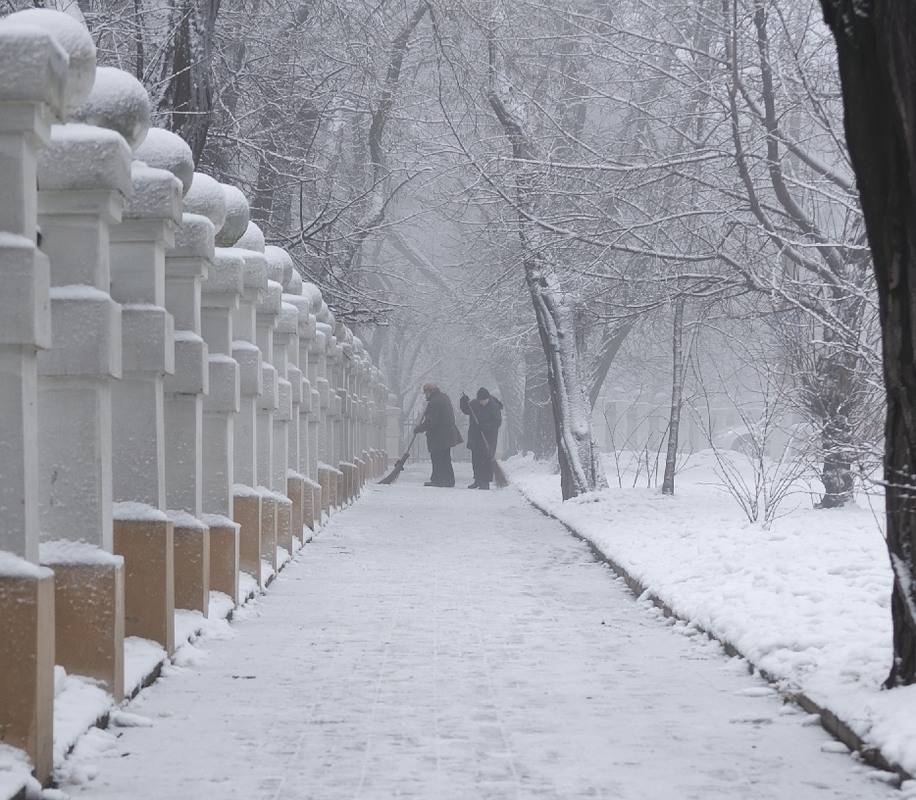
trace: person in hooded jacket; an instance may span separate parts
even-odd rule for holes
[[[482,387],[477,390],[476,399],[472,400],[464,393],[460,397],[459,405],[462,412],[470,417],[467,441],[467,447],[471,450],[474,481],[467,488],[488,490],[493,479],[493,464],[495,456],[498,432],[502,419],[501,415],[502,403],[490,394],[486,388]]]
[[[455,487],[455,479],[451,456],[451,448],[464,440],[456,425],[454,411],[450,398],[442,392],[435,383],[428,382],[423,385],[422,390],[427,400],[427,406],[420,421],[414,428],[414,433],[425,432],[432,465],[432,475],[424,486]]]

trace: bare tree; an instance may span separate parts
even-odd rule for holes
[[[519,234],[522,245],[525,276],[538,324],[538,330],[547,363],[548,383],[550,387],[561,476],[562,495],[565,499],[608,487],[590,422],[590,408],[584,388],[575,333],[573,299],[563,291],[558,274],[540,240],[544,235],[535,222],[541,215],[540,209],[545,196],[545,165],[534,138],[525,123],[525,113],[503,70],[498,50],[496,24],[494,20],[487,29],[489,76],[487,97],[511,145],[514,162],[515,202],[520,221]]]

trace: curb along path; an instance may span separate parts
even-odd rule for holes
[[[822,729],[747,671],[746,661],[727,657],[720,646],[687,626],[669,625],[650,604],[635,602],[623,581],[594,559],[589,547],[535,509],[514,489],[486,492],[424,488],[419,466],[390,486],[368,486],[359,502],[334,516],[272,584],[268,593],[241,611],[223,638],[201,642],[121,712],[118,727],[85,735],[65,766],[60,788],[74,798],[308,800],[413,798],[423,800],[618,798],[648,800],[807,798],[866,800],[897,796],[873,770],[842,753]]]

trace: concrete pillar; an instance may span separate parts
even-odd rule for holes
[[[183,223],[182,197],[190,185],[193,168],[193,155],[184,140],[169,131],[153,128],[134,149],[132,173],[137,193],[125,210],[121,225],[112,231],[112,292],[122,303],[124,364],[121,381],[113,386],[115,431],[114,550],[125,560],[125,634],[157,641],[169,655],[174,649],[174,525],[167,513],[165,380],[175,372],[174,316],[166,309],[166,255],[175,247],[176,235]]]
[[[353,350],[352,333],[343,323],[337,322],[335,328],[335,336],[338,342],[339,361],[336,368],[337,383],[335,392],[340,402],[340,411],[339,426],[340,434],[337,466],[341,473],[340,481],[341,489],[341,505],[347,505],[355,500],[357,461],[354,443],[354,423],[355,409],[351,383]]]
[[[290,482],[295,483],[298,474],[292,461],[290,443],[292,438],[290,430],[293,426],[298,427],[298,402],[294,405],[294,400],[301,400],[301,376],[298,371],[290,369],[289,352],[294,349],[298,353],[297,331],[298,327],[298,313],[294,306],[282,302],[276,325],[273,330],[273,342],[274,363],[278,377],[278,401],[273,420],[274,445],[273,462],[273,484],[277,494],[292,501],[292,495],[301,496],[301,488],[293,486],[291,495]],[[301,508],[288,507],[289,519],[283,518],[287,508],[286,503],[281,503],[280,523],[287,526],[289,532],[278,530],[278,544],[292,554],[295,550],[292,539],[294,535],[298,543],[301,539]],[[293,380],[298,381],[299,387],[294,390]],[[294,446],[298,449],[298,440]]]
[[[257,424],[257,403],[263,389],[263,379],[261,367],[261,352],[257,345],[256,306],[267,289],[267,265],[263,254],[244,247],[246,243],[243,239],[237,242],[234,250],[243,261],[242,291],[238,306],[233,315],[233,331],[232,356],[239,365],[240,387],[239,411],[233,418],[233,462],[235,483],[233,487],[233,518],[240,526],[239,557],[241,571],[250,577],[254,588],[265,586],[268,578],[261,566],[262,536],[262,494],[259,490]]]
[[[240,367],[232,356],[233,318],[243,291],[244,258],[231,248],[247,227],[249,211],[247,201],[239,190],[223,184],[227,218],[216,235],[214,257],[207,279],[202,282],[201,331],[209,351],[209,394],[204,398],[203,421],[204,460],[203,465],[203,520],[210,528],[210,590],[227,594],[235,606],[239,601],[239,525],[234,519],[233,418],[240,408]]]
[[[358,497],[363,485],[369,477],[369,451],[366,435],[367,409],[365,352],[361,341],[358,337],[352,336],[352,350],[348,366],[350,375],[349,390],[353,399],[353,415],[351,425],[353,460],[357,467],[355,478],[354,500]]]
[[[401,409],[396,405],[397,401],[396,395],[388,393],[388,402],[385,410],[386,424],[385,435],[386,447],[386,451],[389,457],[393,454],[395,458],[399,457],[402,445],[400,441],[400,419]],[[389,465],[386,462],[386,470]]]
[[[362,428],[362,440],[367,462],[367,471],[364,483],[373,481],[380,476],[379,465],[379,452],[377,447],[376,432],[378,409],[376,401],[377,391],[377,372],[373,366],[368,352],[363,348],[361,363],[361,370],[362,378],[361,382],[364,407],[364,420]]]
[[[302,377],[302,394],[299,406],[298,445],[299,457],[297,471],[302,477],[302,519],[304,528],[314,533],[321,519],[321,489],[317,477],[317,446],[318,408],[313,399],[315,367],[310,358],[310,344],[315,336],[315,318],[311,311],[311,298],[303,294],[303,283],[292,279],[283,299],[297,309],[297,338],[298,353],[297,364]],[[308,535],[303,529],[303,534],[307,539]]]
[[[114,550],[123,557],[125,567],[124,584],[124,634],[154,641],[161,645],[166,654],[171,654],[175,649],[174,528],[172,521],[165,513],[146,504],[127,502],[114,503],[114,514],[117,521],[114,530]]]
[[[289,419],[285,421],[287,440],[286,450],[287,484],[286,494],[293,503],[291,514],[291,532],[300,545],[304,541],[303,532],[306,514],[305,505],[306,477],[302,470],[303,462],[301,426],[305,381],[299,366],[300,357],[299,334],[299,310],[294,304],[284,301],[274,349],[283,351],[283,372],[290,385]],[[284,295],[284,300],[290,295]]]
[[[169,509],[180,510],[198,518],[202,512],[202,419],[203,397],[208,392],[208,352],[206,344],[200,335],[200,283],[206,276],[214,254],[214,224],[205,216],[192,212],[185,212],[174,245],[166,254],[166,307],[175,319],[175,373],[165,380],[166,456],[166,504]],[[186,208],[194,188],[193,182],[185,201]]]
[[[0,25],[0,73],[7,77],[0,87],[0,257],[3,285],[0,294],[0,430],[0,663],[6,665],[0,687],[0,727],[3,743],[24,750],[39,781],[48,782],[52,771],[54,672],[55,657],[54,578],[51,570],[36,566],[39,559],[37,427],[37,350],[51,345],[51,327],[48,259],[37,248],[37,152],[50,142],[50,125],[64,114],[69,101],[78,104],[88,93],[95,65],[94,50],[88,48],[81,28],[72,37],[92,58],[74,57],[73,76],[68,74],[69,52],[47,31],[6,18]],[[88,77],[83,91],[80,86],[81,77]]]
[[[210,578],[209,528],[203,523],[204,399],[209,392],[210,363],[208,345],[201,335],[201,284],[208,276],[214,257],[214,237],[225,222],[226,214],[223,190],[217,182],[205,175],[195,172],[184,198],[184,213],[175,246],[166,256],[166,305],[175,318],[176,334],[176,373],[166,380],[166,503],[174,528],[175,592],[177,605],[208,615]]]
[[[4,509],[0,529],[0,549],[38,562],[38,463],[34,453],[37,433],[37,350],[51,346],[51,327],[48,259],[37,248],[37,153],[49,143],[53,117],[63,112],[64,84],[67,74],[67,54],[49,33],[15,24],[0,24],[0,69],[5,74],[21,74],[23,81],[0,84],[0,203],[0,257],[3,285],[0,295],[0,364],[4,378],[0,385],[0,508]]]
[[[53,767],[53,712],[55,655],[54,578],[52,571],[10,554],[0,552],[0,652],[5,666],[0,691],[0,727],[4,744],[23,750],[31,760],[36,778],[44,784],[50,780]]]
[[[379,375],[378,371],[372,363],[369,353],[364,351],[364,360],[367,412],[365,436],[368,451],[370,455],[370,472],[367,479],[372,481],[382,476],[381,461],[381,449],[378,436],[379,416],[378,391]]]
[[[198,612],[207,618],[209,611],[210,573],[210,532],[208,526],[198,518],[179,510],[168,510],[168,515],[173,525],[174,595],[174,607]]]
[[[363,486],[371,476],[371,457],[367,426],[369,418],[368,375],[368,357],[359,338],[354,336],[353,345],[353,392],[355,399],[354,441],[358,471],[357,496],[361,491]]]
[[[174,242],[174,230],[181,218],[181,183],[172,173],[149,167],[135,160],[132,166],[133,202],[128,204],[121,224],[113,228],[111,234],[112,271],[111,294],[122,308],[122,379],[111,387],[115,446],[113,454],[114,477],[113,492],[115,500],[143,502],[160,509],[165,509],[164,406],[164,375],[174,372],[174,329],[172,316],[164,308],[165,252]]]
[[[112,382],[113,548],[124,561],[122,628],[128,635],[154,639],[170,654],[174,646],[173,553],[166,552],[174,538],[174,525],[165,515],[165,420],[164,381],[174,370],[174,321],[166,309],[165,254],[175,243],[174,233],[181,222],[181,204],[185,187],[183,176],[194,167],[189,148],[178,137],[163,131],[149,131],[149,100],[145,88],[132,76],[114,68],[99,68],[91,94],[74,118],[119,132],[134,151],[131,169],[132,194],[123,211],[120,223],[110,229],[111,276],[110,291],[121,306],[122,334],[122,380]],[[148,156],[165,161],[162,168],[142,160]],[[63,627],[62,603],[58,602],[59,628]],[[70,582],[78,590],[81,575],[77,574]],[[64,584],[59,568],[58,583]]]
[[[43,247],[50,260],[53,347],[39,355],[39,481],[42,537],[40,560],[56,572],[56,661],[70,671],[100,680],[118,703],[123,698],[124,562],[113,551],[113,444],[112,385],[122,372],[121,306],[111,297],[111,231],[121,220],[124,203],[133,193],[130,166],[131,148],[144,136],[149,124],[149,101],[143,86],[125,72],[99,69],[89,97],[70,117],[79,121],[53,127],[50,147],[40,155],[38,165],[38,203]],[[123,89],[132,102],[119,107],[115,98]],[[125,139],[120,131],[131,127],[132,139]]]
[[[293,287],[294,266],[290,255],[279,247],[265,246],[265,255],[268,265],[268,277],[282,286],[281,308],[274,331],[274,364],[278,372],[278,406],[274,416],[274,459],[276,474],[277,491],[290,500],[288,525],[289,531],[278,532],[278,542],[293,553],[303,541],[304,496],[305,492],[304,477],[300,470],[300,410],[302,403],[303,377],[299,368],[298,325],[298,308],[286,301],[286,292]],[[288,524],[284,517],[286,504],[282,504],[280,524]],[[294,285],[301,291],[301,278]]]
[[[121,308],[110,296],[109,230],[120,218],[124,196],[130,194],[130,150],[122,137],[112,131],[82,124],[54,125],[51,145],[39,159],[39,217],[43,232],[42,246],[50,259],[53,347],[39,355],[39,432],[41,523],[45,539],[66,538],[87,541],[110,552],[112,487],[111,456],[111,379],[121,376]]]
[[[273,364],[273,330],[280,308],[282,289],[281,284],[269,279],[270,269],[265,254],[264,235],[256,224],[249,222],[246,232],[236,243],[236,247],[257,256],[264,266],[264,274],[268,279],[254,306],[254,344],[258,347],[261,361],[261,393],[255,403],[255,469],[258,489],[261,493],[261,562],[262,584],[269,582],[280,567],[277,546],[278,526],[281,520],[280,498],[285,498],[285,480],[282,489],[276,487],[274,417],[278,403],[280,389],[277,372]]]
[[[280,400],[280,383],[278,371],[274,365],[273,331],[281,309],[282,286],[274,280],[268,280],[267,290],[256,307],[256,336],[262,360],[262,393],[258,400],[256,417],[257,433],[257,473],[262,495],[262,558],[275,574],[280,568],[277,547],[277,526],[279,522],[279,509],[278,496],[285,497],[285,468],[281,487],[276,468],[278,442],[275,435],[274,424]],[[289,399],[288,383],[284,380],[287,390],[286,395]],[[282,443],[285,450],[285,434]]]
[[[373,426],[373,447],[376,453],[377,466],[376,471],[376,477],[384,476],[388,471],[387,426],[387,405],[388,391],[378,367],[372,366],[373,400],[375,411]]]
[[[328,312],[330,318],[328,324],[331,334],[328,338],[327,363],[329,400],[328,405],[328,413],[332,437],[328,447],[329,463],[334,470],[332,478],[332,500],[334,507],[339,508],[346,504],[344,471],[340,468],[344,461],[343,449],[345,398],[341,393],[343,352],[342,346],[333,332],[336,326],[336,322],[330,312]]]
[[[317,470],[318,480],[321,486],[322,510],[327,516],[335,504],[336,490],[336,469],[330,463],[333,459],[333,444],[332,409],[330,399],[330,384],[328,378],[327,358],[329,335],[329,328],[326,323],[317,322],[316,327],[316,335],[312,341],[316,375],[315,387],[317,391],[318,410],[317,429]]]

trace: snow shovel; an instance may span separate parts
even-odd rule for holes
[[[396,461],[392,470],[389,474],[378,482],[382,484],[389,485],[396,481],[401,471],[403,471],[405,464],[409,457],[411,448],[418,434],[415,432],[412,437],[404,454]]]
[[[478,428],[482,440],[487,448],[489,454],[492,467],[494,482],[497,488],[504,488],[508,486],[509,482],[507,477],[495,458],[494,453],[480,427],[476,415],[473,410],[469,405],[470,414]]]

